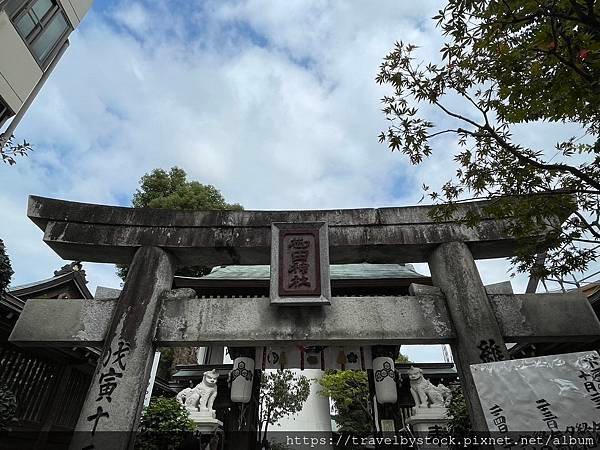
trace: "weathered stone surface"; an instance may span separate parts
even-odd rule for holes
[[[126,281],[116,305],[106,337],[102,354],[99,360],[75,429],[76,432],[70,446],[72,450],[84,448],[108,448],[104,439],[112,435],[101,431],[128,431],[132,433],[123,433],[119,442],[110,442],[110,448],[117,449],[133,448],[133,442],[138,425],[155,349],[153,341],[158,316],[161,295],[171,286],[175,267],[172,257],[163,250],[155,247],[141,247],[137,252],[129,269]]]
[[[191,288],[179,288],[166,291],[163,295],[163,299],[166,301],[178,300],[182,300],[194,298],[197,296],[195,290]]]
[[[156,338],[158,344],[164,346],[185,344],[196,346],[223,344],[234,346],[272,345],[285,341],[290,342],[332,345],[386,343],[448,342],[453,336],[442,298],[430,296],[416,297],[337,297],[332,299],[330,306],[297,308],[271,307],[269,298],[213,298],[164,303]]]
[[[295,326],[304,326],[304,322],[317,325],[306,328],[311,341],[323,336],[312,334],[317,330],[334,330],[324,321],[336,320],[335,315],[320,315],[311,321],[305,318],[309,313],[294,318],[294,314],[271,307],[271,313],[266,307],[267,299],[229,298],[187,299],[180,298],[165,301],[160,317],[157,334],[159,346],[181,344],[189,346],[202,342],[214,344],[228,344],[235,341],[240,346],[253,346],[259,336],[265,342],[274,343],[284,339],[288,342],[299,335],[289,331]],[[505,340],[520,343],[542,341],[590,341],[600,336],[600,323],[593,313],[586,297],[572,293],[564,294],[543,294],[489,295],[496,318]],[[337,339],[351,339],[355,333],[360,332],[359,341],[365,345],[366,334],[372,331],[373,343],[377,337],[392,340],[397,344],[415,343],[416,339],[441,330],[441,342],[447,342],[454,334],[443,331],[449,326],[443,295],[438,292],[433,294],[417,294],[413,297],[361,297],[357,298],[335,297],[331,300],[342,315],[342,310],[354,315],[344,321],[353,327],[338,331]],[[75,346],[102,345],[117,300],[66,300],[32,299],[27,301],[25,309],[13,330],[10,340],[21,345],[34,346],[38,345]],[[435,321],[427,325],[424,334],[418,334],[411,322],[414,316]],[[232,310],[236,310],[236,317],[252,319],[241,327],[225,315]],[[266,314],[278,321],[264,330],[260,314]],[[279,323],[283,323],[287,331],[283,333],[276,330]],[[176,316],[181,312],[190,314],[193,319]],[[215,319],[214,331],[209,324],[208,319]],[[225,339],[225,332],[231,332],[232,339]],[[397,307],[405,313],[399,314],[392,310]],[[406,313],[421,308],[421,313]],[[389,326],[385,324],[390,316],[392,321]],[[382,333],[379,320],[384,323]],[[208,333],[218,333],[211,338]],[[184,343],[181,339],[193,339]],[[429,341],[436,339],[432,334]]]
[[[580,293],[570,292],[571,293],[500,295],[489,295],[496,316],[503,334],[506,340],[510,342],[535,342],[584,341],[600,339],[600,323],[586,297]]]
[[[497,283],[484,286],[486,291],[487,295],[502,294],[514,294],[513,290],[512,285],[510,281],[506,281]]]
[[[266,264],[270,263],[271,222],[312,222],[325,221],[329,225],[330,263],[345,263],[360,262],[383,263],[424,262],[438,244],[453,241],[466,242],[475,258],[485,258],[509,256],[513,254],[516,242],[506,234],[504,221],[484,220],[474,229],[454,222],[435,223],[429,218],[430,206],[370,209],[307,211],[233,211],[212,212],[122,208],[63,201],[32,196],[29,201],[28,215],[44,232],[44,241],[64,259],[99,262],[128,263],[139,246],[152,245],[169,250],[183,265],[198,264],[210,265],[233,264]],[[481,209],[482,202],[461,205],[459,216],[470,209]]]
[[[164,301],[156,333],[156,346],[201,346],[210,345],[249,346],[274,344],[282,342],[329,343],[329,345],[352,343],[368,344],[377,343],[403,344],[420,343],[448,343],[453,337],[443,297],[426,295],[414,297],[334,297],[330,306],[297,309],[271,306],[269,298],[228,298],[174,299]],[[46,345],[48,341],[59,346],[78,346],[89,345],[89,341],[101,343],[107,327],[81,326],[80,321],[88,321],[92,311],[95,315],[94,323],[109,323],[116,300],[102,301],[102,308],[91,304],[101,302],[76,300],[54,301],[40,299],[28,301],[28,312],[19,318],[10,340],[21,345]],[[41,317],[55,324],[60,320],[61,326],[38,328],[36,324]],[[88,330],[85,334],[81,332],[82,327]]]
[[[118,299],[87,300],[70,299],[29,299],[25,304],[24,308],[8,340],[24,346],[34,346],[38,345],[49,346],[101,346],[106,336],[115,307]]]
[[[459,242],[441,244],[432,254],[429,263],[433,284],[441,288],[445,296],[450,317],[456,333],[456,344],[451,345],[460,380],[468,407],[473,429],[484,431],[488,429],[469,366],[478,363],[509,359],[501,331],[472,255],[465,243]]]
[[[409,294],[413,296],[422,295],[429,295],[444,296],[440,288],[436,286],[425,285],[414,283],[409,284]]]
[[[118,289],[100,286],[97,286],[94,296],[95,299],[113,299],[118,298],[122,290]]]

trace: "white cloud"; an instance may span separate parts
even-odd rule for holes
[[[149,32],[151,30],[150,26],[151,20],[149,13],[140,2],[122,2],[119,4],[118,13],[114,15],[114,17],[116,22],[123,25],[138,35],[142,35]]]
[[[423,57],[435,57],[442,41],[430,18],[439,6],[437,1],[407,2],[354,2],[295,1],[285,2],[247,1],[209,1],[173,8],[170,2],[121,2],[102,12],[97,4],[71,39],[71,46],[17,131],[36,145],[31,158],[19,161],[17,167],[0,167],[4,183],[0,204],[5,218],[0,225],[0,232],[8,247],[16,270],[15,282],[26,282],[48,276],[63,263],[41,242],[41,233],[25,216],[26,196],[35,194],[96,203],[127,204],[141,176],[154,168],[178,165],[186,169],[192,179],[216,185],[230,202],[239,202],[249,209],[293,209],[389,206],[417,203],[422,182],[435,186],[446,180],[452,172],[450,149],[456,144],[450,140],[440,140],[437,155],[421,167],[410,167],[403,155],[391,154],[376,138],[386,124],[379,101],[388,88],[375,85],[374,79],[382,58],[398,39],[419,43]],[[92,284],[118,284],[110,266],[91,266],[87,271]],[[492,266],[489,270],[503,278],[503,270]]]

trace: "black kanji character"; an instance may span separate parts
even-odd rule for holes
[[[504,356],[500,348],[493,339],[489,339],[488,341],[482,340],[481,341],[477,348],[481,350],[480,359],[484,362],[489,362],[500,361],[504,359]]]
[[[99,384],[99,392],[98,397],[95,401],[100,401],[105,397],[110,403],[112,400],[111,396],[118,384],[116,381],[117,378],[122,378],[122,373],[116,372],[114,368],[110,367],[108,373],[102,373],[100,377]]]
[[[112,355],[117,357],[113,360],[113,364],[117,362],[121,370],[125,370],[125,362],[123,362],[123,358],[129,353],[130,349],[130,348],[129,344],[123,341],[119,341],[118,344],[118,349]]]
[[[590,373],[585,372],[582,370],[580,370],[580,374],[578,376],[579,378],[583,378],[585,382],[586,380],[587,382],[588,378],[592,378],[592,375],[588,374]]]
[[[94,421],[94,425],[92,431],[92,436],[95,434],[98,422],[101,417],[109,417],[109,413],[104,411],[102,407],[98,405],[96,414],[88,416],[87,419],[89,421]]]
[[[492,414],[497,416],[499,413],[503,411],[503,409],[499,406],[496,404],[490,408],[490,411]]]
[[[310,287],[310,281],[307,276],[300,275],[302,276],[294,275],[294,277],[290,280],[288,284],[288,288],[296,288],[305,287]]]

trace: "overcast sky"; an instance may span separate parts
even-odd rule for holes
[[[15,166],[0,165],[2,183],[0,237],[4,240],[15,271],[13,286],[49,277],[64,263],[42,241],[42,233],[26,217],[27,196],[32,194],[86,202],[128,206],[141,176],[155,168],[183,167],[192,179],[218,187],[229,202],[238,202],[248,209],[357,208],[416,204],[422,196],[420,185],[438,186],[455,172],[450,160],[456,142],[445,138],[437,141],[435,157],[418,167],[411,166],[402,154],[392,154],[376,137],[386,124],[379,99],[390,90],[373,82],[382,59],[397,40],[416,43],[424,57],[435,58],[443,40],[430,19],[440,6],[438,1],[378,1],[328,1],[131,1],[113,2],[97,0],[79,28],[70,38],[72,44],[21,124],[16,135],[33,143],[35,151]],[[118,287],[120,282],[111,265],[85,264],[91,289],[99,285]],[[484,283],[506,280],[508,266],[504,261],[481,262]],[[557,137],[553,127],[524,132],[522,136],[537,145],[553,144]],[[523,292],[527,277],[514,279],[515,291]],[[417,267],[427,274],[425,264]]]

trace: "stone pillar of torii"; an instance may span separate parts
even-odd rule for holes
[[[156,347],[225,345],[233,347],[250,347],[287,344],[340,346],[357,345],[450,344],[474,429],[486,431],[486,423],[469,368],[472,364],[509,359],[505,342],[584,341],[598,338],[600,325],[586,298],[577,292],[556,294],[515,294],[504,286],[484,288],[474,260],[513,256],[517,241],[506,232],[506,221],[485,219],[477,227],[469,227],[456,220],[438,223],[430,219],[428,206],[393,208],[313,211],[257,211],[213,212],[136,209],[69,202],[31,196],[27,215],[44,231],[44,241],[65,260],[129,264],[129,272],[119,298],[104,300],[69,300],[29,299],[9,339],[15,344],[34,346],[100,346],[104,347],[79,418],[71,449],[132,448]],[[429,262],[434,286],[411,285],[409,296],[367,297],[330,297],[329,262],[338,264],[359,262],[380,263]],[[271,264],[271,296],[264,298],[188,298],[170,290],[177,266],[194,265],[216,266],[230,264]],[[482,211],[483,201],[460,205],[458,219],[472,208]],[[127,439],[104,431],[129,432]],[[531,236],[543,245],[544,236]]]

